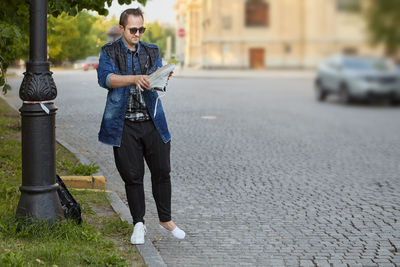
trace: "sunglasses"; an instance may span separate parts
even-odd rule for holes
[[[138,30],[140,34],[143,34],[145,32],[146,28],[144,27],[136,28],[138,27],[132,27],[134,28],[129,28],[130,33],[132,34],[136,34],[137,32]]]

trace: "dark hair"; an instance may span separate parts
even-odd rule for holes
[[[129,8],[131,9],[127,9],[121,13],[120,18],[119,24],[123,26],[124,27],[126,26],[128,18],[130,15],[137,16],[141,16],[144,21],[143,13],[141,9],[139,8]]]

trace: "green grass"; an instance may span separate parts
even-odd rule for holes
[[[57,168],[58,170],[62,170],[61,175],[64,175],[64,173],[68,173],[71,175],[78,175],[89,176],[95,173],[96,173],[99,168],[95,163],[92,163],[88,165],[77,163],[70,162],[69,160],[63,160],[61,161],[57,161]]]
[[[121,221],[111,208],[105,191],[70,190],[81,205],[84,222],[82,226],[76,225],[73,221],[63,220],[50,224],[46,222],[24,222],[15,220],[15,213],[20,195],[19,187],[21,183],[21,153],[20,130],[20,118],[18,113],[10,108],[4,101],[0,99],[0,228],[0,266],[115,266],[145,266],[135,247],[129,244],[129,236],[132,230],[131,226],[127,223]],[[85,173],[91,174],[97,170],[95,165],[89,166],[80,165],[75,156],[58,144],[56,149],[57,165],[57,173],[64,175],[75,175]]]

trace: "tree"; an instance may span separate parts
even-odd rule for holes
[[[28,36],[29,28],[29,16],[25,16],[29,13],[29,6],[25,4],[18,5],[11,3],[13,1],[7,0],[0,2],[0,78],[0,87],[2,87],[5,94],[11,87],[6,82],[6,72],[10,62],[12,62],[17,59],[25,58],[29,50],[27,45],[29,40]],[[11,16],[8,14],[15,14],[15,16]],[[10,7],[14,5],[14,8]]]
[[[116,18],[108,19],[102,16],[94,16],[85,11],[81,11],[75,16],[71,16],[66,13],[63,13],[57,17],[50,16],[48,22],[48,35],[49,57],[49,61],[55,64],[59,64],[63,61],[69,61],[73,62],[78,59],[82,59],[90,56],[94,56],[99,54],[102,46],[107,42],[108,38],[106,32],[114,25],[118,25],[118,21]]]
[[[347,12],[360,12],[361,10],[361,0],[336,0],[336,6],[338,11]]]
[[[367,12],[367,18],[368,28],[370,33],[370,37],[373,44],[381,44],[384,46],[386,54],[389,56],[395,55],[398,51],[400,47],[400,29],[398,23],[398,18],[400,18],[400,0],[369,0],[369,6]]]
[[[91,33],[92,27],[97,18],[83,10],[76,16],[70,16],[66,13],[63,13],[57,17],[49,16],[48,23],[48,32],[49,60],[54,63],[58,64],[65,60],[72,61],[86,57],[92,53],[92,47],[96,46],[95,38]]]
[[[0,86],[5,94],[10,88],[6,83],[6,79],[5,77],[7,69],[10,63],[18,59],[26,59],[28,56],[29,46],[28,48],[29,32],[29,10],[30,0],[1,0],[0,5]],[[114,0],[48,0],[48,13],[54,17],[57,17],[64,12],[75,17],[81,10],[91,10],[96,11],[101,15],[107,15],[108,12],[105,6],[106,3],[109,8]],[[118,4],[130,4],[136,1],[144,5],[146,4],[147,0],[118,0]]]
[[[174,49],[175,47],[174,42],[175,44],[175,32],[173,28],[166,27],[162,27],[159,22],[156,22],[152,23],[146,23],[146,31],[143,36],[141,40],[147,43],[156,44],[159,48],[161,56],[162,57],[164,56],[166,51],[167,37],[171,36],[172,41],[171,42],[171,48]]]
[[[85,42],[80,42],[80,34],[76,22],[76,17],[69,16],[65,13],[63,13],[57,17],[49,16],[48,23],[48,32],[49,60],[54,63],[60,63],[64,60],[69,59],[69,54],[72,58],[77,53],[81,53],[79,48],[80,44]]]
[[[102,45],[106,43],[108,38],[106,33],[111,26],[119,24],[117,18],[108,19],[102,16],[95,16],[85,11],[81,11],[75,16],[71,16],[66,13],[63,13],[57,17],[49,16],[48,23],[48,31],[49,61],[56,65],[66,61],[74,62],[78,59],[82,59],[91,56],[99,55]]]
[[[93,24],[90,34],[93,38],[95,42],[95,43],[91,48],[91,50],[90,55],[94,55],[99,54],[102,46],[108,41],[108,37],[106,33],[108,32],[111,27],[119,24],[119,19],[118,19],[114,17],[110,19],[105,18],[100,16],[97,16],[95,21]]]

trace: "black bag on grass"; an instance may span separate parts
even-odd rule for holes
[[[56,181],[59,185],[59,187],[57,191],[60,201],[65,218],[74,220],[77,224],[81,224],[82,220],[80,204],[77,202],[69,191],[59,175],[56,175]]]

